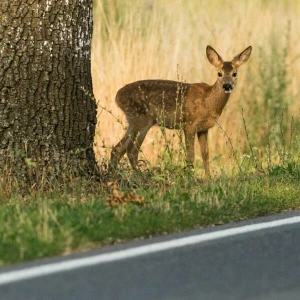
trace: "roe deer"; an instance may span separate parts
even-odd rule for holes
[[[128,123],[128,128],[126,134],[115,147],[113,147],[111,154],[110,169],[115,169],[120,159],[126,152],[133,169],[137,168],[138,158],[138,153],[148,131],[153,125],[158,124],[170,129],[176,129],[183,128],[185,139],[187,157],[186,160],[188,165],[193,165],[194,161],[194,142],[196,133],[199,142],[206,175],[210,177],[209,160],[209,153],[207,137],[209,129],[214,126],[215,122],[221,114],[237,81],[237,74],[238,68],[248,60],[252,49],[251,45],[229,62],[224,62],[220,55],[211,47],[207,45],[206,54],[209,61],[217,70],[217,80],[212,86],[205,83],[192,83],[194,84],[165,80],[146,80],[134,82],[125,86],[118,91],[116,97],[116,103],[122,109],[126,116]]]

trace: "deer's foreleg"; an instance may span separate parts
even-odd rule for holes
[[[208,131],[199,131],[201,132],[197,132],[198,141],[200,146],[202,159],[203,159],[204,166],[206,175],[209,177],[210,175],[209,161],[209,157],[208,138]]]

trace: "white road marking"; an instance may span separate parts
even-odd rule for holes
[[[267,222],[248,225],[232,228],[196,235],[176,239],[127,249],[114,252],[101,254],[93,256],[52,263],[8,272],[0,274],[0,285],[8,284],[14,282],[48,275],[96,265],[130,258],[154,253],[201,243],[209,241],[247,233],[267,229],[298,223],[300,223],[300,216],[293,217]]]

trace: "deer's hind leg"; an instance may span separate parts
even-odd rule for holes
[[[138,157],[139,151],[146,136],[149,130],[155,123],[156,122],[152,119],[144,120],[146,119],[141,119],[138,132],[136,137],[134,141],[133,139],[133,144],[130,144],[127,148],[127,155],[133,169],[137,168],[138,161]]]
[[[111,153],[111,157],[109,166],[110,170],[112,170],[116,169],[118,164],[120,160],[126,152],[128,148],[132,148],[134,144],[133,140],[134,141],[138,133],[138,130],[133,125],[129,125],[129,126],[124,136],[119,142],[116,146],[114,146]]]
[[[186,153],[187,156],[186,159],[187,166],[192,167],[193,167],[195,156],[194,144],[195,138],[195,130],[191,125],[190,127],[186,127],[184,131],[185,135]]]

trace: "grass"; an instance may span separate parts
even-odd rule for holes
[[[300,187],[299,183],[300,175],[300,165],[296,162],[285,165],[275,165],[266,173],[243,172],[235,176],[222,175],[210,180],[200,179],[198,174],[192,170],[185,170],[180,167],[164,168],[150,167],[142,172],[132,172],[123,166],[115,179],[115,188],[118,195],[124,193],[134,198],[138,196],[142,200],[140,204],[130,202],[128,198],[123,205],[107,206],[107,200],[117,193],[114,189],[103,183],[82,181],[78,179],[65,186],[56,186],[50,191],[39,191],[23,196],[17,193],[11,194],[9,198],[0,201],[0,266],[45,257],[85,250],[93,247],[117,243],[137,238],[145,238],[157,235],[180,231],[271,214],[293,209],[300,209]]]
[[[99,160],[109,157],[110,148],[118,142],[123,134],[123,127],[114,117],[124,121],[124,115],[115,104],[114,99],[118,89],[131,82],[143,79],[160,79],[181,80],[189,82],[206,82],[212,85],[216,79],[216,72],[207,59],[205,53],[206,46],[210,45],[219,52],[226,61],[250,45],[254,48],[247,64],[240,69],[238,82],[222,115],[218,121],[232,141],[234,148],[245,147],[247,143],[243,128],[242,108],[249,128],[249,137],[258,142],[257,147],[266,147],[267,134],[270,126],[280,141],[282,134],[277,126],[280,122],[284,135],[287,135],[286,128],[292,117],[298,114],[300,99],[299,84],[300,54],[299,39],[300,23],[297,13],[300,8],[300,1],[256,0],[232,1],[176,0],[170,5],[169,1],[146,0],[135,1],[111,0],[94,0],[94,36],[92,46],[92,68],[95,96],[99,105],[106,107],[113,115],[99,108],[95,151]],[[173,133],[167,130],[165,135],[157,128],[153,128],[147,136],[142,148],[145,157],[153,164],[157,164],[166,146],[178,151],[178,138],[172,138]],[[217,126],[210,130],[210,141],[211,157],[222,156],[221,166],[225,164],[232,152],[226,145],[227,139]]]
[[[253,45],[253,53],[247,65],[241,69],[237,86],[217,126],[210,131],[211,165],[214,173],[211,180],[203,178],[202,161],[197,157],[195,170],[184,169],[182,163],[184,156],[181,133],[153,128],[143,144],[142,155],[144,172],[134,172],[128,167],[127,160],[123,160],[116,176],[102,175],[102,182],[91,182],[76,178],[66,178],[51,185],[42,181],[24,191],[22,185],[6,173],[0,174],[0,266],[117,243],[133,239],[180,231],[271,214],[293,209],[300,209],[300,162],[299,89],[300,49],[297,45],[300,31],[300,23],[297,13],[300,8],[300,1],[259,0],[234,2],[229,0],[195,1],[174,0],[171,7],[169,1],[94,0],[94,30],[92,54],[94,93],[98,103],[98,120],[95,150],[98,160],[104,171],[111,147],[116,144],[124,132],[124,117],[114,103],[114,96],[120,87],[135,80],[156,78],[187,81],[213,83],[216,75],[205,56],[205,46],[210,43],[226,59],[230,59],[249,45]],[[110,199],[124,204],[109,207]]]

